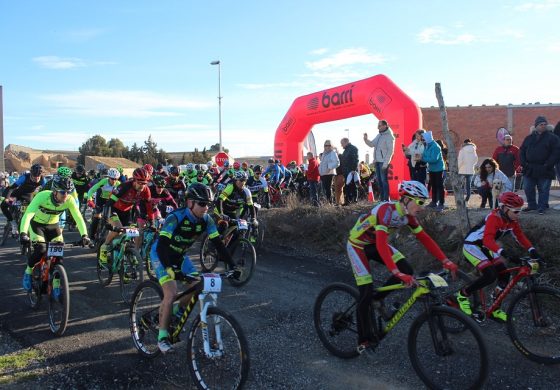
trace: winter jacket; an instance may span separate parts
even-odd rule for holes
[[[342,158],[340,160],[340,165],[342,172],[346,177],[351,171],[356,171],[358,166],[359,161],[358,148],[350,143],[349,143],[344,150],[342,154]]]
[[[317,158],[312,158],[308,160],[308,166],[307,170],[306,175],[308,181],[317,182],[319,182],[320,178],[319,173],[319,168],[318,170],[319,165],[316,159]]]
[[[508,178],[501,170],[497,169],[492,174],[488,174],[486,181],[487,183],[486,187],[491,188],[494,180],[497,179],[501,180],[503,184],[502,192],[508,191],[512,191],[512,183]],[[476,175],[474,181],[474,185],[477,187],[481,187],[481,179],[480,175]]]
[[[550,131],[546,131],[541,134],[535,131],[525,138],[520,148],[520,160],[523,167],[523,174],[532,178],[539,179],[539,178],[554,179],[555,175],[554,165],[558,161],[560,154],[560,146],[559,138]]]
[[[319,172],[320,176],[329,175],[336,175],[336,169],[340,164],[339,159],[337,153],[333,150],[323,153],[319,166]]]
[[[365,140],[365,143],[369,146],[374,148],[374,162],[382,162],[385,168],[388,166],[391,161],[394,152],[394,148],[395,138],[392,130],[389,127],[386,131],[380,132],[372,141]]]
[[[445,166],[442,153],[441,148],[437,142],[433,141],[426,145],[422,156],[422,160],[428,164],[428,172],[441,172],[445,170]]]
[[[420,162],[420,165],[424,164],[425,165],[421,158],[416,160],[415,155],[418,154],[422,156],[425,146],[424,142],[419,142],[415,139],[406,149],[407,153],[411,154],[410,155],[411,163],[412,167],[416,167],[416,163]]]
[[[459,152],[458,157],[458,173],[465,175],[473,175],[475,172],[475,167],[478,163],[478,157],[476,149],[476,145],[472,143],[468,143],[463,145]]]
[[[501,146],[496,148],[493,154],[492,158],[498,162],[500,169],[506,176],[510,177],[514,176],[517,169],[520,165],[519,152],[519,147],[512,145],[508,146]]]

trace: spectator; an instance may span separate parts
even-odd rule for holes
[[[361,183],[362,186],[367,186],[372,173],[369,167],[364,161],[360,161],[359,166],[359,171]]]
[[[327,202],[332,203],[332,182],[336,172],[336,168],[340,165],[337,153],[333,148],[330,140],[326,140],[324,144],[324,150],[319,166],[319,173],[321,178],[321,182],[322,186]]]
[[[528,205],[523,211],[529,211],[538,210],[540,215],[544,214],[545,210],[548,206],[549,193],[552,179],[556,176],[554,168],[560,156],[559,149],[559,139],[549,130],[553,130],[552,126],[548,127],[548,122],[544,116],[538,116],[535,120],[531,134],[525,138],[520,148],[520,159],[523,171],[524,188]],[[539,191],[537,200],[535,188]]]
[[[458,171],[459,175],[463,176],[465,183],[465,192],[466,190],[465,204],[469,201],[471,193],[471,184],[472,178],[475,172],[475,167],[478,162],[478,158],[476,145],[469,139],[465,139],[462,147],[458,155]]]
[[[481,204],[480,208],[484,209],[488,200],[489,208],[497,207],[498,195],[494,199],[492,189],[494,185],[497,191],[496,195],[503,192],[510,191],[512,188],[511,183],[507,177],[499,168],[499,164],[494,159],[490,158],[484,160],[480,167],[479,173],[475,178],[474,184],[477,186],[479,195],[481,196]]]
[[[309,185],[310,201],[315,206],[319,206],[318,188],[318,184],[320,180],[319,169],[319,165],[317,161],[312,152],[308,152],[307,155],[308,165],[306,173],[306,177]]]
[[[520,165],[519,152],[519,148],[513,144],[512,140],[512,136],[508,134],[504,137],[504,141],[503,145],[496,148],[493,154],[492,158],[497,161],[502,172],[507,176],[510,181],[512,185],[512,191],[515,191],[516,185],[515,187],[516,173]]]
[[[364,142],[369,146],[374,148],[374,161],[377,180],[380,189],[381,197],[381,201],[389,201],[388,168],[393,156],[395,139],[393,132],[389,127],[387,121],[381,119],[378,123],[378,127],[379,133],[373,140],[369,141],[367,133],[363,134]]]
[[[410,155],[410,161],[412,168],[412,172],[411,179],[419,182],[425,185],[426,181],[426,174],[427,164],[422,159],[422,155],[424,151],[425,147],[425,143],[423,139],[423,134],[425,131],[424,129],[420,129],[415,132],[414,139],[410,145],[405,148],[406,152]]]
[[[560,158],[557,163],[555,165],[555,171],[557,180],[560,182]],[[560,121],[559,121],[554,128],[553,132],[560,140]]]
[[[357,172],[359,160],[358,152],[358,148],[352,144],[350,142],[348,138],[341,138],[341,145],[344,150],[342,156],[340,163],[346,184],[345,188],[345,197],[348,204],[350,200],[355,202],[357,199],[357,188],[353,185],[348,186],[348,183],[354,183],[354,182],[350,175],[354,176],[354,172]]]
[[[335,204],[340,206],[344,205],[345,201],[344,202],[345,197],[343,191],[345,184],[345,177],[342,169],[342,165],[339,165],[336,169],[336,175],[334,179],[335,199]],[[342,155],[338,154],[339,161],[341,161]]]
[[[443,178],[445,167],[441,148],[439,144],[433,140],[432,131],[427,131],[423,133],[423,137],[426,144],[424,151],[422,155],[422,160],[426,162],[429,175],[429,181],[431,186],[432,198],[432,202],[427,207],[435,208],[439,211],[444,210],[444,191]]]

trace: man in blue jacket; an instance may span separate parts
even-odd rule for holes
[[[422,134],[426,144],[424,151],[422,155],[422,160],[427,163],[427,165],[432,196],[432,202],[427,207],[435,208],[436,210],[441,211],[444,209],[444,186],[443,182],[444,178],[445,163],[444,162],[441,148],[438,143],[433,140],[432,131],[427,131]]]

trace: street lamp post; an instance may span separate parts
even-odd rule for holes
[[[218,90],[219,112],[219,151],[221,152],[223,151],[222,140],[221,116],[221,98],[222,100],[221,91],[221,67],[220,69],[221,64],[219,60],[215,60],[217,61],[213,61],[209,64],[213,65],[217,65],[218,67]]]
[[[347,132],[347,137],[345,137],[349,139],[349,129],[345,129],[346,134]]]

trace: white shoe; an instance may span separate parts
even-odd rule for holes
[[[174,351],[174,350],[169,340],[170,339],[166,337],[158,341],[158,347],[161,352],[165,354],[166,353],[170,353]]]

